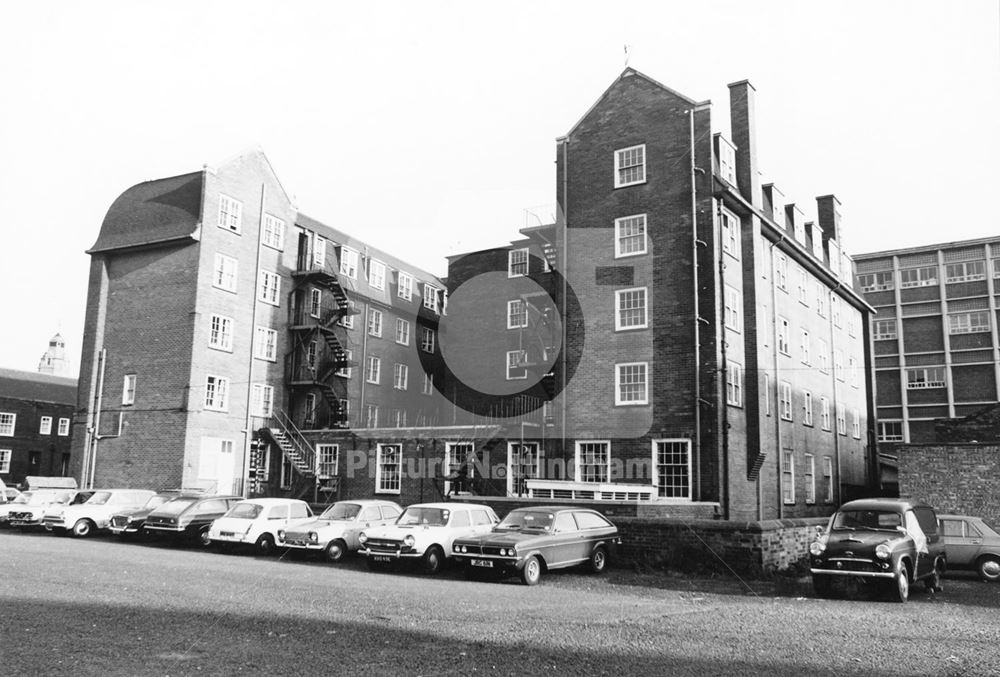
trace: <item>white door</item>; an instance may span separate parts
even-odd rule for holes
[[[235,463],[234,444],[232,440],[212,437],[202,437],[201,444],[198,477],[198,483],[206,489],[213,489],[220,494],[230,494],[234,492],[235,477]]]

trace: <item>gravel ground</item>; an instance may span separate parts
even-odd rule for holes
[[[553,573],[532,589],[515,582],[470,582],[452,570],[437,579],[411,573],[371,573],[356,559],[336,567],[315,561],[256,557],[95,538],[83,541],[44,534],[0,533],[0,665],[6,675],[229,675],[233,674],[508,675],[557,674],[592,675],[1000,675],[1000,585],[983,584],[968,574],[948,575],[944,593],[931,595],[918,586],[907,605],[895,604],[860,593],[838,600],[813,599],[807,578],[763,583],[639,573],[618,569],[598,578],[574,571]]]

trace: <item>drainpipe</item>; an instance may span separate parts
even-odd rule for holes
[[[360,386],[359,403],[361,411],[361,416],[367,417],[365,406],[365,401],[367,358],[368,326],[370,308],[370,304],[366,301],[364,305],[364,316],[362,329],[362,356],[359,363],[360,379]]]
[[[94,423],[88,432],[88,437],[91,441],[89,453],[86,460],[87,464],[83,474],[84,484],[83,488],[92,489],[96,473],[96,465],[99,441],[101,437],[99,433],[106,365],[106,349],[102,348],[99,354],[98,383],[96,397]]]
[[[720,400],[721,416],[720,427],[722,458],[721,470],[722,476],[722,486],[725,491],[725,500],[723,504],[723,519],[728,520],[730,514],[729,465],[728,431],[729,427],[728,418],[728,364],[727,355],[728,335],[724,315],[720,324],[717,311],[716,324],[722,327],[721,364],[720,377],[725,385],[726,394]],[[725,301],[725,280],[724,271],[725,267],[724,258],[720,252],[718,264],[719,288],[722,295],[722,304],[723,310]],[[721,227],[721,200],[716,200],[715,233],[717,243],[722,241]]]
[[[562,263],[562,304],[563,308],[562,335],[562,360],[561,417],[561,454],[564,464],[564,470],[568,468],[567,451],[567,404],[568,394],[567,390],[568,336],[568,212],[568,149],[569,139],[567,136],[563,141],[563,215],[564,225],[563,230]]]
[[[700,478],[701,462],[701,383],[700,372],[701,368],[700,339],[700,313],[698,267],[698,231],[697,208],[696,174],[699,170],[695,162],[694,109],[688,109],[689,121],[691,199],[692,242],[693,302],[695,319],[693,348],[694,352],[694,474],[695,501],[700,501],[702,495]]]
[[[777,342],[777,332],[776,285],[774,259],[774,247],[785,240],[785,233],[781,232],[779,240],[771,243],[769,251],[771,299],[772,328],[771,337],[774,362],[774,388],[776,396],[780,390],[778,381],[779,371],[778,366],[780,357]],[[779,398],[775,397],[774,401],[775,407],[774,413],[777,453],[777,460],[778,518],[782,519],[784,515],[784,503],[782,483],[783,459],[783,449],[781,443],[781,415]]]
[[[254,351],[253,342],[256,338],[257,290],[261,266],[261,240],[262,236],[265,194],[265,184],[261,184],[255,268],[255,284],[252,296],[251,324],[251,349],[248,370],[245,427],[243,431],[244,437],[242,471],[241,481],[242,485],[241,493],[244,498],[249,498],[249,467],[251,454],[250,450],[253,434],[251,427],[252,423],[252,407]],[[274,403],[272,396],[272,408]]]

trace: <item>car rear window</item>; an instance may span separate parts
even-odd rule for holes
[[[260,514],[263,508],[259,504],[253,503],[239,503],[231,508],[225,516],[227,517],[241,519],[256,519]]]
[[[574,513],[580,529],[588,529],[605,528],[611,526],[609,522],[600,515],[596,513],[584,511]]]

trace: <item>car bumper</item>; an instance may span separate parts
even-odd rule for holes
[[[362,555],[370,558],[374,561],[393,561],[403,559],[416,559],[422,557],[424,553],[421,551],[409,550],[405,551],[399,550],[392,551],[378,550],[373,550],[369,548],[361,548],[358,552]]]
[[[891,571],[856,571],[839,569],[819,568],[811,568],[810,571],[813,575],[822,575],[843,576],[869,578],[881,578],[890,579],[894,577],[895,573]]]
[[[155,525],[145,524],[144,529],[152,531],[161,531],[171,533],[181,533],[186,530],[186,526],[172,525],[163,525],[157,524]]]
[[[120,527],[110,526],[109,529],[113,535],[129,534],[133,534],[138,533],[141,529],[141,525],[137,526],[129,525],[124,527]]]
[[[43,522],[41,518],[37,519],[10,519],[9,522],[10,526],[17,527],[42,526]]]
[[[65,529],[66,525],[65,521],[61,518],[44,518],[42,523],[45,528],[49,530],[58,529]]]
[[[300,549],[316,551],[322,551],[325,547],[323,544],[306,540],[296,539],[278,541],[278,546],[293,549]]]
[[[487,570],[511,570],[520,571],[524,566],[526,559],[520,558],[513,558],[501,556],[476,554],[475,555],[463,554],[460,555],[456,554],[451,557],[458,563],[473,568],[481,568]]]
[[[209,538],[214,542],[245,544],[251,542],[244,533],[226,532],[209,532]]]

